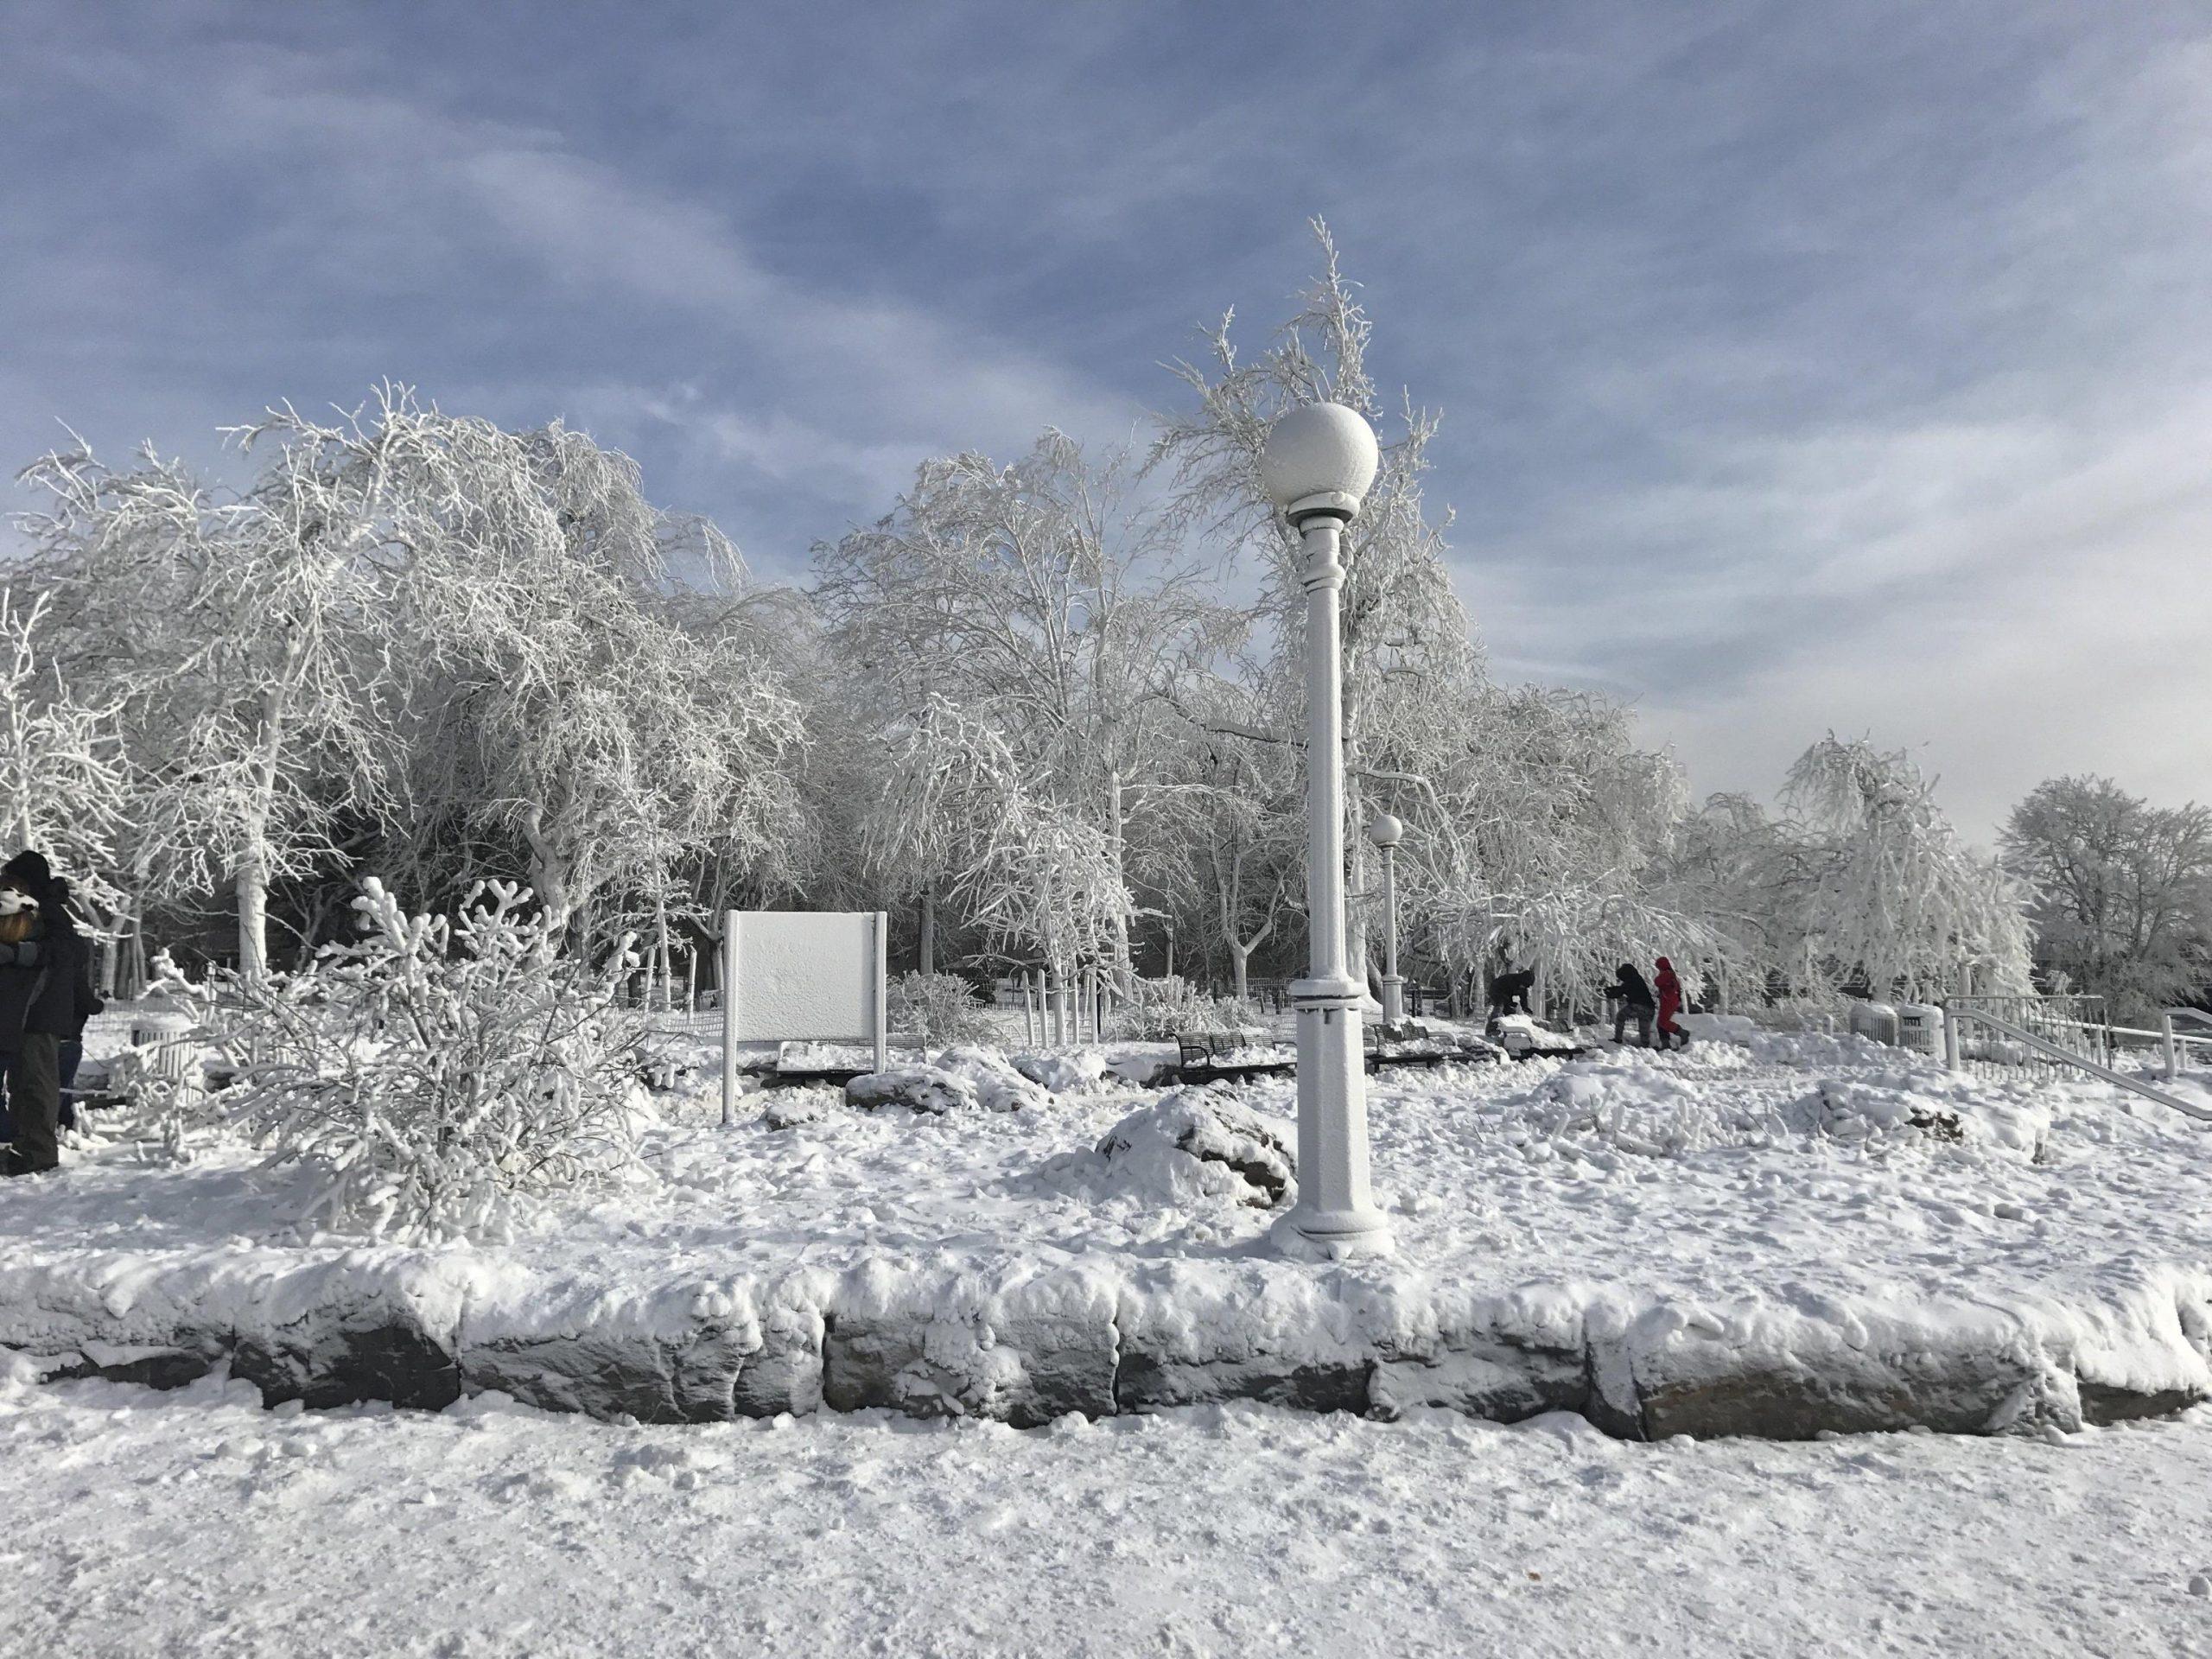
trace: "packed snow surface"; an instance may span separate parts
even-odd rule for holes
[[[0,1379],[0,1497],[11,1588],[0,1652],[48,1656],[1035,1656],[1814,1655],[2183,1656],[2212,1652],[2212,1539],[2194,1520],[2212,1474],[2212,1408],[2170,1422],[2002,1442],[1904,1433],[1810,1443],[1620,1443],[1564,1414],[1508,1427],[1431,1414],[1394,1424],[1230,1406],[1017,1430],[986,1421],[921,1423],[872,1414],[658,1429],[544,1417],[487,1395],[439,1414],[264,1411],[250,1387],[212,1379],[167,1395],[97,1382],[39,1388]]]
[[[2155,1260],[2212,1266],[2212,1133],[2154,1104],[2100,1087],[1963,1078],[1861,1039],[1754,1034],[1747,1045],[1703,1041],[1684,1053],[1609,1049],[1587,1058],[1388,1071],[1369,1081],[1375,1185],[1400,1242],[1400,1268],[1504,1289],[1532,1281],[1615,1282],[1713,1297],[1819,1297],[2061,1284],[2137,1270]],[[710,1077],[660,1101],[663,1118],[645,1134],[640,1176],[622,1189],[563,1204],[497,1252],[546,1269],[724,1274],[795,1263],[843,1266],[873,1255],[951,1265],[1011,1255],[1039,1266],[1109,1253],[1205,1260],[1258,1246],[1272,1217],[1193,1181],[1173,1196],[1150,1180],[1117,1188],[1096,1146],[1111,1128],[1165,1092],[1127,1084],[1095,1054],[1045,1068],[1057,1094],[985,1050],[935,1056],[994,1109],[945,1113],[851,1109],[835,1087],[753,1091],[725,1131]],[[302,1177],[261,1169],[251,1148],[217,1141],[182,1167],[119,1137],[78,1147],[60,1178],[10,1187],[0,1224],[10,1260],[96,1248],[149,1253],[244,1243],[336,1251],[360,1240],[299,1236]],[[1294,1140],[1294,1082],[1276,1077],[1217,1089]]]
[[[1118,1349],[1166,1365],[1149,1404],[1218,1397],[1175,1368],[1236,1366],[1262,1354],[1321,1365],[1406,1355],[1414,1372],[1379,1377],[1373,1402],[1386,1410],[1450,1402],[1510,1416],[1569,1399],[1585,1369],[1612,1406],[1643,1411],[1667,1388],[1710,1391],[1734,1376],[1855,1371],[1872,1414],[1766,1418],[1778,1434],[1840,1421],[2005,1427],[2173,1408],[2207,1393],[2212,1298],[2212,1163],[2201,1125],[2107,1088],[1965,1077],[1860,1039],[1765,1033],[1742,1027],[1674,1054],[1608,1047],[1583,1058],[1383,1071],[1370,1084],[1376,1186],[1399,1243],[1395,1258],[1324,1269],[1284,1261],[1266,1239],[1278,1211],[1254,1202],[1259,1148],[1294,1146],[1294,1084],[1281,1077],[1179,1096],[1133,1084],[1160,1046],[1051,1058],[955,1049],[928,1061],[985,1109],[855,1109],[837,1088],[756,1090],[725,1129],[710,1077],[667,1096],[626,1185],[552,1205],[512,1241],[423,1251],[299,1232],[307,1178],[264,1169],[251,1148],[214,1138],[182,1166],[119,1135],[76,1148],[61,1176],[12,1186],[0,1209],[0,1343],[128,1371],[135,1344],[171,1341],[171,1311],[282,1337],[330,1283],[401,1284],[429,1331],[497,1341],[623,1327],[718,1342],[744,1352],[798,1353],[829,1312],[853,1312],[873,1332],[850,1402],[1027,1416],[1115,1407]],[[1543,1392],[1500,1394],[1486,1332],[1529,1354]],[[1882,1404],[1899,1386],[1952,1399],[1940,1414]]]

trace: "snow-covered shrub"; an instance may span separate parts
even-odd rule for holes
[[[995,1033],[988,1014],[968,982],[956,975],[908,972],[892,981],[887,992],[887,1017],[892,1030],[917,1035],[925,1043],[974,1043],[989,1040]]]
[[[273,1162],[302,1162],[321,1173],[324,1187],[306,1219],[403,1239],[498,1235],[515,1220],[517,1201],[612,1175],[630,1164],[641,1101],[641,1025],[618,1006],[618,989],[635,965],[626,951],[598,970],[556,952],[554,922],[520,887],[494,882],[475,889],[459,918],[410,914],[373,878],[353,903],[364,930],[358,942],[328,947],[306,971],[226,984],[217,1020],[238,1075],[223,1098],[226,1115],[273,1149]]]
[[[1096,1146],[1116,1182],[1180,1205],[1199,1198],[1229,1198],[1242,1205],[1271,1209],[1291,1196],[1296,1162],[1291,1147],[1270,1122],[1244,1105],[1201,1089],[1179,1090],[1122,1119]]]
[[[1107,1035],[1121,1040],[1171,1041],[1184,1034],[1231,1034],[1262,1026],[1265,1018],[1256,1005],[1246,1000],[1214,998],[1199,990],[1179,976],[1133,981],[1128,999],[1114,1009],[1107,1023]]]

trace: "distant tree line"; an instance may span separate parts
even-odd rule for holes
[[[1385,436],[1382,473],[1348,539],[1344,663],[1354,960],[1366,958],[1380,878],[1360,829],[1383,809],[1406,822],[1398,877],[1407,971],[1471,995],[1504,961],[1535,968],[1552,997],[1590,1000],[1619,961],[1666,954],[1732,1001],[1949,990],[1969,967],[1986,987],[2025,988],[2031,969],[2135,1009],[2203,985],[2211,929],[2205,810],[2155,809],[2093,779],[2047,783],[2014,813],[1999,862],[1962,845],[1910,757],[1830,736],[1808,749],[1770,810],[1741,796],[1694,804],[1673,759],[1638,746],[1628,709],[1593,693],[1496,681],[1448,579],[1445,520],[1421,495],[1433,417],[1371,378],[1369,319],[1320,227],[1322,270],[1298,314],[1253,354],[1216,329],[1147,448],[1095,454],[1056,431],[1008,463],[968,453],[928,460],[880,520],[818,546],[802,588],[760,585],[716,527],[653,507],[632,462],[562,425],[512,433],[384,386],[353,416],[322,423],[284,407],[232,434],[251,478],[221,490],[149,450],[123,467],[62,451],[27,468],[29,549],[0,604],[0,785],[13,842],[41,846],[72,875],[117,969],[153,938],[254,974],[300,963],[355,925],[349,899],[373,874],[413,910],[449,909],[482,880],[527,881],[567,950],[593,954],[635,932],[665,976],[727,906],[885,907],[899,918],[901,964],[979,975],[1014,966],[1183,976],[1238,992],[1301,961],[1304,836],[1300,549],[1259,484],[1258,455],[1275,416],[1319,397],[1358,407]]]

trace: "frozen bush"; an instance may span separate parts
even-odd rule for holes
[[[323,1176],[322,1190],[304,1220],[403,1239],[496,1236],[510,1230],[518,1200],[610,1177],[631,1164],[639,1108],[643,1027],[616,1004],[618,989],[634,964],[626,950],[599,970],[558,953],[555,925],[523,887],[494,882],[475,889],[459,918],[409,914],[373,878],[353,903],[364,930],[359,942],[327,948],[311,968],[295,975],[229,982],[215,1014],[237,1075],[223,1098],[225,1115],[273,1149],[272,1162],[306,1164]]]
[[[887,995],[887,1015],[892,1030],[914,1034],[928,1044],[969,1044],[991,1040],[995,1033],[988,1015],[969,982],[957,975],[909,972],[891,982]]]
[[[1179,976],[1132,981],[1129,997],[1114,1010],[1108,1021],[1108,1036],[1122,1040],[1171,1041],[1184,1034],[1234,1034],[1262,1027],[1265,1019],[1258,1007],[1249,1001],[1216,998],[1198,990]]]

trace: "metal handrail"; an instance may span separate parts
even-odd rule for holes
[[[2114,1086],[2124,1089],[2200,1121],[2212,1122],[2212,1110],[2179,1099],[2133,1077],[2069,1050],[2019,1025],[1975,1008],[1959,1007],[1955,1015],[1951,1005],[1946,1005],[1945,1036],[1948,1064],[1954,1071],[1961,1070],[1960,1025],[1969,1020],[1983,1024],[2057,1064],[2082,1070]]]
[[[2193,1007],[2174,1007],[2161,1011],[2161,1035],[2163,1045],[2164,1076],[2168,1082],[2174,1081],[2178,1072],[2179,1043],[2183,1041],[2205,1041],[2209,1039],[2184,1036],[2176,1033],[2174,1026],[2177,1020],[2193,1021],[2212,1027],[2212,1016]]]

